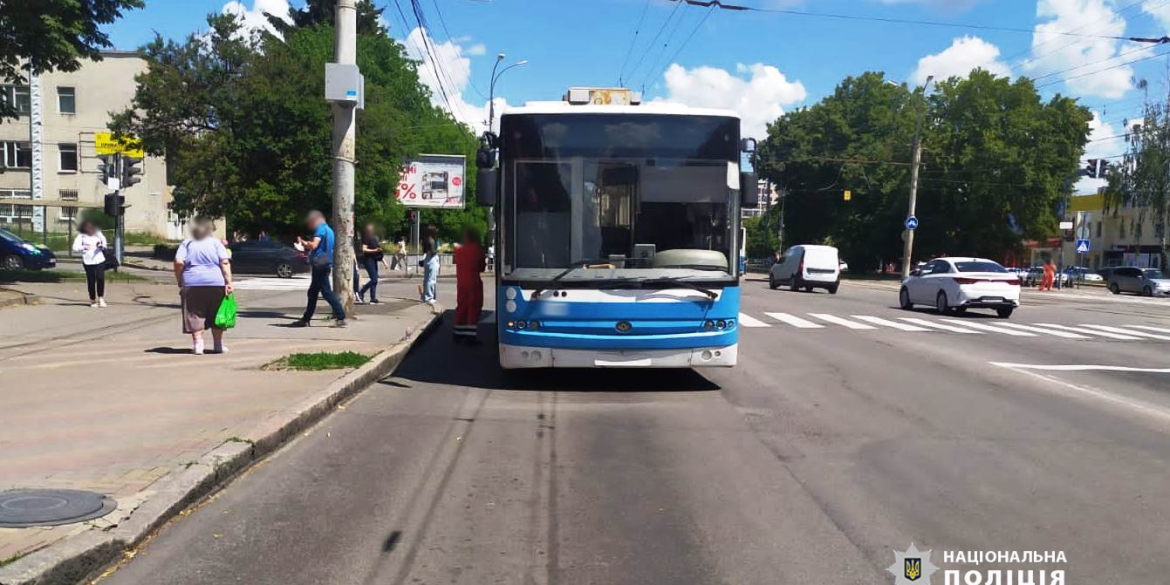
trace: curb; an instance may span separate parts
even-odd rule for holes
[[[38,304],[39,300],[37,296],[32,294],[26,293],[12,289],[0,288],[0,292],[11,292],[16,294],[16,296],[5,298],[0,298],[0,308]]]
[[[281,446],[286,440],[330,414],[337,405],[393,372],[414,346],[442,322],[440,313],[431,315],[425,323],[407,331],[402,340],[375,356],[369,363],[337,380],[321,391],[273,415],[249,433],[249,440],[226,442],[205,455],[194,465],[176,467],[152,489],[154,493],[114,528],[104,531],[93,529],[30,554],[0,569],[0,585],[73,585],[86,580],[121,556],[124,551],[141,543],[157,529],[195,502],[210,494],[238,473]]]

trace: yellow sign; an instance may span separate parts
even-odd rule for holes
[[[852,197],[852,195],[851,190],[845,190],[844,193],[844,201],[851,201]]]
[[[124,137],[120,140],[115,139],[113,133],[95,133],[95,149],[97,154],[102,155],[110,155],[120,153],[130,157],[140,158],[144,158],[145,154],[140,140],[128,138]]]

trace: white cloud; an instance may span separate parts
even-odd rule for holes
[[[1148,2],[1143,4],[1142,8],[1145,13],[1151,15],[1157,22],[1161,29],[1165,29],[1170,28],[1170,4],[1158,2],[1153,4]]]
[[[467,57],[485,55],[487,49],[482,43],[465,47],[461,44],[471,40],[466,38],[455,38],[439,44],[424,29],[414,28],[403,42],[409,56],[419,62],[419,78],[431,91],[433,104],[447,110],[450,102],[450,111],[457,120],[468,125],[478,134],[485,130],[489,114],[489,104],[486,99],[480,104],[469,102],[466,95],[469,89],[478,94],[471,85],[471,60]],[[497,96],[495,100],[496,119],[494,124],[498,129],[499,115],[507,105],[506,100]],[[442,74],[437,73],[432,65],[427,49],[427,44]],[[442,96],[445,88],[447,100]]]
[[[1092,37],[1070,37],[1050,34],[1055,31],[1082,31],[1105,36],[1123,36],[1127,23],[1121,15],[1114,13],[1113,4],[1104,0],[1038,0],[1037,16],[1044,21],[1036,25],[1032,45],[1032,57],[1021,65],[1024,70],[1036,77],[1061,72],[1060,76],[1040,80],[1040,84],[1063,78],[1069,91],[1076,94],[1116,99],[1125,94],[1132,86],[1133,67],[1127,65],[1108,68],[1126,62],[1125,58],[1094,64],[1115,57],[1123,47],[1118,40]]]
[[[954,76],[967,77],[973,69],[980,68],[999,76],[1011,76],[1011,68],[999,60],[1000,52],[998,47],[976,36],[965,36],[954,40],[951,46],[939,53],[926,56],[920,59],[912,78],[919,85],[924,84],[928,76],[933,76],[937,80],[943,80]]]
[[[751,65],[737,64],[735,75],[723,69],[712,67],[699,67],[689,70],[677,64],[671,64],[665,74],[666,96],[654,100],[700,107],[731,109],[741,115],[744,136],[763,138],[766,134],[766,125],[774,121],[784,113],[784,107],[804,101],[808,93],[800,81],[791,81],[774,66],[756,63]]]
[[[289,17],[290,7],[288,0],[252,0],[253,7],[249,9],[245,6],[244,1],[232,0],[223,6],[222,13],[227,14],[234,14],[242,18],[246,28],[251,31],[263,29],[275,34],[276,30],[267,19],[265,13],[271,14],[287,22],[291,22]]]

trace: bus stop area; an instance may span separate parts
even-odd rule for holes
[[[0,377],[4,382],[6,424],[0,426],[0,489],[85,490],[107,495],[115,511],[99,519],[76,524],[28,528],[0,527],[0,582],[9,583],[46,570],[114,538],[132,544],[140,536],[235,471],[297,433],[310,432],[312,422],[339,407],[347,397],[392,371],[408,350],[439,317],[411,297],[416,281],[385,282],[382,306],[361,308],[348,328],[334,328],[322,319],[306,330],[286,328],[304,310],[304,291],[239,290],[240,323],[226,335],[229,354],[194,356],[180,330],[179,297],[173,285],[145,281],[110,285],[107,309],[89,308],[84,282],[16,284],[8,289],[16,294],[37,296],[38,304],[2,307],[5,328],[0,340]],[[358,369],[291,371],[272,365],[289,354],[348,351],[373,357]]]

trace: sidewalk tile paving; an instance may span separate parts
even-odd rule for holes
[[[41,305],[8,307],[0,315],[0,389],[4,397],[4,422],[0,426],[0,488],[62,488],[90,490],[116,497],[119,509],[103,519],[68,526],[0,530],[0,564],[95,527],[115,525],[150,495],[151,486],[178,468],[196,460],[232,438],[249,439],[249,435],[278,413],[299,403],[347,373],[343,370],[319,372],[264,371],[261,366],[297,351],[355,351],[372,355],[401,341],[407,332],[431,320],[430,308],[407,298],[407,286],[383,292],[385,304],[376,308],[362,307],[348,329],[331,328],[325,320],[306,330],[284,328],[303,311],[304,293],[237,292],[242,311],[239,327],[227,333],[228,354],[197,356],[189,355],[189,338],[181,333],[176,288],[162,284],[136,283],[109,287],[110,309],[88,308],[83,285],[65,284],[21,284],[21,290],[39,295]]]

